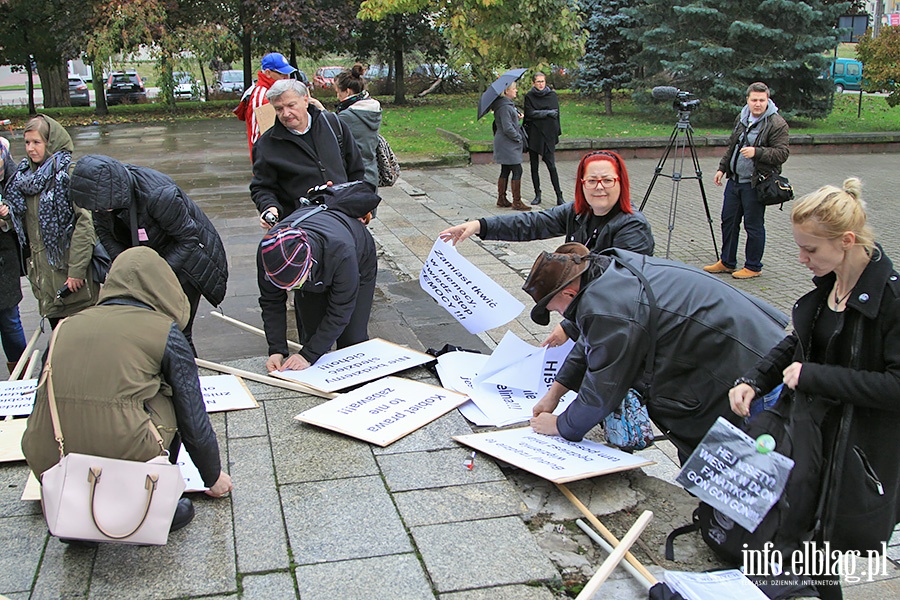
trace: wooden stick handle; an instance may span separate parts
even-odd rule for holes
[[[610,544],[614,546],[619,545],[619,541],[602,523],[564,484],[554,484],[587,519]],[[641,573],[651,585],[657,584],[657,580],[629,551],[625,555],[625,559]]]
[[[40,326],[39,326],[32,335],[15,367],[10,375],[9,380],[12,381],[18,379],[25,367],[28,363],[32,350],[36,344],[39,337],[42,332]]]
[[[25,370],[22,379],[31,379],[33,373],[36,366],[39,366],[40,360],[41,351],[37,349],[33,351],[33,352],[27,368]]]
[[[211,311],[210,314],[236,327],[262,337],[265,337],[265,332],[262,330],[246,323],[223,314],[217,311]],[[289,349],[297,351],[302,350],[302,345],[289,340],[287,342]]]
[[[266,375],[261,375],[248,371],[196,358],[195,361],[199,367],[230,374],[254,381],[273,386],[330,399],[336,397],[337,394],[325,392],[305,385],[301,383],[281,379]]]
[[[576,598],[576,600],[588,600],[593,597],[595,593],[616,567],[652,519],[653,515],[652,511],[644,511],[614,550],[601,565]]]

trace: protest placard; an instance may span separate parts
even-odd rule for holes
[[[193,462],[185,447],[182,445],[180,448],[176,463],[179,467],[186,486],[184,492],[196,492],[205,491],[209,488],[205,486],[199,471]]]
[[[258,403],[242,379],[234,375],[215,375],[213,376],[201,376],[200,381],[204,402],[208,413],[258,408]]]
[[[25,459],[21,446],[22,439],[27,423],[27,419],[21,418],[20,419],[0,420],[0,462],[5,462],[24,461]]]
[[[396,377],[387,377],[344,394],[295,416],[297,420],[342,433],[381,446],[386,446],[427,424],[462,404],[467,398],[463,395],[443,388],[420,382]]]
[[[15,416],[27,416],[32,413],[38,379],[28,379],[26,380],[0,381],[0,417]]]
[[[435,357],[377,338],[325,354],[309,368],[299,371],[275,371],[269,374],[292,381],[297,381],[323,392],[332,392],[370,381],[432,361]]]
[[[675,481],[685,489],[736,522],[752,533],[781,495],[794,464],[792,460],[764,446],[757,448],[757,441],[720,416],[683,466]]]
[[[423,266],[419,279],[421,288],[433,298],[466,328],[470,333],[477,334],[507,323],[520,314],[524,305],[466,259],[460,255],[456,247],[438,238]]]
[[[635,454],[628,454],[616,449],[591,441],[572,442],[557,436],[548,436],[536,433],[528,427],[477,434],[453,436],[456,441],[555,483],[563,483],[655,464]]]

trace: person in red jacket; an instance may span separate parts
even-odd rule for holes
[[[275,81],[289,78],[297,69],[289,64],[286,58],[281,53],[269,53],[264,56],[261,62],[261,69],[258,73],[256,82],[246,90],[238,107],[234,110],[234,114],[241,120],[246,123],[248,143],[251,151],[254,144],[261,134],[260,128],[255,115],[255,109],[267,103],[266,93]]]

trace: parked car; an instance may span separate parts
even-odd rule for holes
[[[225,70],[220,72],[215,87],[216,91],[227,94],[232,94],[239,95],[243,93],[244,89],[244,84],[243,71],[239,70]]]
[[[863,64],[857,60],[842,58],[836,58],[830,67],[828,76],[833,80],[836,92],[840,93],[845,90],[860,90],[862,83],[862,76]]]
[[[119,104],[124,101],[137,103],[146,101],[147,97],[145,88],[143,82],[136,71],[128,70],[130,71],[117,71],[111,72],[107,80],[106,89],[107,104],[112,105]]]
[[[68,87],[71,106],[81,106],[85,107],[90,106],[90,98],[88,88],[82,77],[75,75],[68,75]]]
[[[315,73],[312,84],[312,88],[319,90],[327,90],[332,88],[335,77],[345,69],[340,66],[324,66],[318,68]]]
[[[199,88],[195,79],[191,73],[187,72],[173,72],[174,85],[174,95],[176,100],[183,99],[195,100],[199,99]]]
[[[383,64],[375,64],[369,66],[366,70],[364,76],[365,80],[372,81],[388,77],[390,70],[389,65]]]

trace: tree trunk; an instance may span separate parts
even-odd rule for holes
[[[399,43],[395,48],[394,53],[394,72],[395,76],[394,97],[394,103],[398,105],[406,103],[405,95],[404,66],[403,44]],[[402,24],[402,15],[394,15],[394,24],[395,40],[402,40],[403,25]]]
[[[109,110],[106,100],[104,82],[102,78],[102,67],[95,61],[91,61],[92,80],[95,96],[95,114],[99,116],[105,116],[109,114]]]
[[[72,106],[68,94],[68,82],[66,62],[56,64],[52,63],[42,63],[38,65],[38,73],[42,88],[43,102],[44,108]]]
[[[613,115],[612,104],[612,91],[613,90],[609,89],[604,90],[605,110],[605,115],[609,116]]]
[[[37,115],[34,99],[34,90],[33,73],[31,56],[29,56],[26,66],[26,70],[28,77],[27,88],[29,115]]]
[[[251,51],[251,24],[247,22],[247,17],[243,2],[238,2],[239,12],[239,17],[242,33],[241,37],[242,55],[244,78],[244,88],[245,90],[251,86],[253,82],[253,69]]]
[[[203,60],[198,58],[199,68],[200,66],[201,78],[202,82],[204,91],[204,99],[208,101],[209,99],[209,87],[204,67]]]

